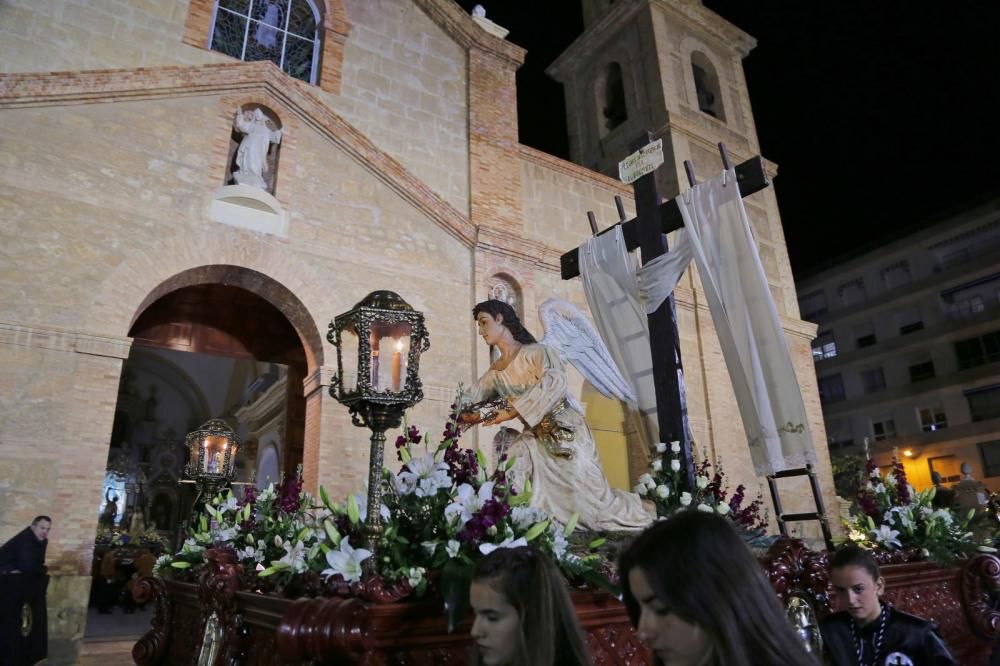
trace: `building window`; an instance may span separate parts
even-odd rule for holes
[[[896,314],[896,318],[899,329],[900,335],[906,335],[923,329],[924,325],[922,319],[922,315],[918,306],[914,306]]]
[[[886,386],[883,369],[880,367],[862,371],[861,376],[865,394],[869,394],[885,390]]]
[[[819,334],[816,339],[812,342],[812,354],[815,361],[837,357],[837,347],[831,331],[827,331]]]
[[[872,427],[873,437],[875,441],[881,441],[896,438],[896,431],[893,418],[882,417],[872,420]]]
[[[932,359],[924,362],[919,363],[909,366],[910,382],[918,382],[934,378],[936,375],[935,369]]]
[[[928,463],[931,472],[937,472],[941,477],[941,481],[944,485],[961,481],[960,463],[956,456],[951,455],[929,458]]]
[[[319,14],[310,0],[219,0],[216,6],[209,48],[244,61],[270,60],[290,76],[311,83],[316,83],[320,51],[320,41],[316,26],[320,25]]]
[[[984,476],[989,477],[996,476],[1000,476],[1000,440],[994,440],[990,441],[977,443],[977,447],[980,452],[983,464]]]
[[[714,66],[706,55],[699,52],[693,52],[691,56],[692,75],[694,80],[699,110],[720,120],[725,121],[725,116],[722,101],[719,79]]]
[[[968,402],[972,421],[981,421],[990,419],[1000,417],[1000,384],[964,392]]]
[[[908,261],[904,260],[886,267],[882,271],[882,275],[886,289],[891,290],[911,282],[911,276]]]
[[[848,448],[854,446],[854,440],[849,438],[842,440],[830,439],[828,443],[828,449],[831,451],[843,448]]]
[[[800,309],[802,318],[806,320],[810,320],[827,313],[828,309],[825,293],[821,290],[800,297]]]
[[[1000,331],[995,331],[983,335],[959,341],[954,344],[959,369],[965,369],[990,363],[1000,361]]]
[[[877,343],[877,339],[871,321],[864,321],[856,323],[853,327],[855,339],[856,347],[859,349],[871,346]]]
[[[866,293],[863,279],[859,278],[843,284],[838,288],[838,292],[842,305],[845,307],[864,301],[866,297]]]
[[[818,386],[820,398],[822,403],[827,404],[842,401],[846,398],[841,374],[837,374],[818,378]]]
[[[921,428],[923,432],[933,432],[947,428],[947,420],[945,412],[943,408],[939,406],[923,408],[918,409],[918,415],[920,422]]]

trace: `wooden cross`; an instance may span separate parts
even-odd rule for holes
[[[691,438],[686,405],[685,388],[674,299],[672,294],[657,310],[647,315],[649,330],[659,435],[658,442],[681,441],[682,477],[692,494],[695,487],[694,463],[691,451]],[[683,219],[675,199],[664,202],[658,190],[653,170],[632,183],[637,214],[634,219],[626,220],[621,202],[617,201],[621,222],[598,233],[604,233],[620,224],[628,252],[639,248],[643,266],[668,251],[666,234],[683,226]],[[737,166],[736,173],[741,195],[746,196],[766,188],[769,184],[762,158],[757,156]],[[561,275],[564,280],[580,276],[578,248],[561,255]],[[633,150],[638,150],[651,143],[651,136],[647,133],[632,144]],[[719,146],[725,168],[730,168],[728,153],[721,142]],[[685,162],[689,180],[694,186],[694,174],[690,162]],[[596,221],[591,217],[591,227],[597,235]]]

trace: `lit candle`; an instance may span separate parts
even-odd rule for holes
[[[392,363],[392,390],[397,393],[400,389],[401,361],[402,341],[397,341]]]

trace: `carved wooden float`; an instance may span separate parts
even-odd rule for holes
[[[212,656],[211,665],[299,664],[303,663],[428,666],[443,664],[465,664],[470,644],[468,624],[464,624],[449,635],[439,601],[378,603],[357,598],[322,597],[293,600],[239,591],[241,569],[225,551],[210,551],[210,564],[203,569],[198,585],[146,578],[136,586],[137,598],[157,602],[152,630],[136,644],[132,652],[137,665],[199,663],[199,655]],[[1000,588],[1000,560],[991,555],[979,555],[958,566],[945,569],[926,562],[885,565],[886,598],[900,609],[935,621],[959,662],[969,666],[985,665],[1000,634],[1000,616],[993,597]],[[577,591],[572,595],[596,665],[652,665],[652,658],[635,637],[622,604],[606,593]],[[783,540],[774,545],[761,562],[779,597],[786,602],[795,595],[807,600],[821,616],[830,611],[826,553],[810,551],[800,540]],[[386,590],[367,590],[368,597],[376,598]]]

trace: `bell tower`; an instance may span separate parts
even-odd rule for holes
[[[564,86],[571,161],[616,178],[618,162],[633,151],[630,144],[645,131],[662,140],[666,165],[657,170],[658,190],[668,199],[688,187],[682,162],[692,160],[699,181],[716,176],[722,168],[717,143],[725,143],[734,165],[761,153],[741,61],[756,46],[756,39],[705,7],[700,0],[582,0],[584,31],[545,71]],[[798,311],[791,271],[773,187],[744,200],[780,314],[798,319]],[[776,173],[776,164],[766,163],[770,176]]]

